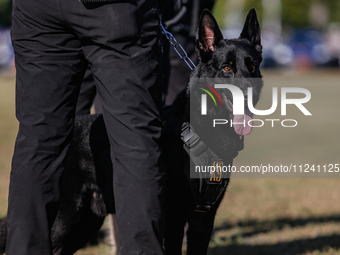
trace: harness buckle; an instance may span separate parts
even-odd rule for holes
[[[190,153],[193,153],[193,155],[197,156],[201,154],[205,151],[206,151],[207,146],[205,144],[195,132],[191,130],[190,124],[186,122],[184,122],[182,126],[181,133],[181,138],[185,146],[189,149]]]
[[[198,135],[195,134],[195,133],[190,130],[190,125],[186,122],[184,122],[182,126],[181,133],[181,138],[182,140],[188,148],[192,148],[200,139]]]
[[[195,209],[196,212],[200,212],[205,213],[210,211],[211,207],[210,205],[197,205]]]

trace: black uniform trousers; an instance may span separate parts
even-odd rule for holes
[[[160,115],[161,101],[161,90],[158,71],[160,58],[158,5],[157,0],[133,0],[91,3],[83,3],[77,0],[13,0],[12,40],[15,52],[17,73],[16,88],[16,115],[20,125],[13,158],[9,194],[7,255],[47,255],[52,253],[50,237],[50,230],[57,213],[60,177],[63,171],[63,161],[68,150],[73,126],[76,104],[80,86],[88,61],[91,69],[103,109],[104,118],[110,140],[114,173],[114,188],[118,222],[122,245],[121,255],[144,254],[163,254],[162,244],[162,191],[163,173],[160,169],[160,153],[159,142],[161,127]]]

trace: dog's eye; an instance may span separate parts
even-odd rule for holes
[[[225,71],[230,71],[232,69],[228,66],[227,66],[222,69]]]
[[[251,65],[251,69],[254,70],[256,69],[256,65]]]

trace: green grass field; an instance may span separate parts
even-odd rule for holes
[[[306,173],[294,176],[303,178],[233,178],[216,217],[215,230],[211,241],[208,255],[253,254],[265,255],[274,254],[305,254],[340,254],[340,178],[305,178],[314,176]],[[264,73],[265,77],[273,78],[281,77],[266,83],[262,98],[258,108],[265,109],[271,102],[271,86],[297,86],[306,88],[311,91],[312,99],[306,106],[313,116],[305,118],[300,112],[288,107],[288,114],[285,118],[277,113],[272,118],[285,119],[296,119],[300,122],[296,128],[283,128],[278,125],[273,128],[267,127],[254,129],[251,135],[245,138],[245,148],[235,160],[236,167],[266,164],[279,165],[298,164],[340,164],[340,123],[338,110],[340,109],[340,89],[339,82],[330,83],[330,78],[340,79],[340,70],[314,72],[306,74],[283,76],[277,73]],[[6,215],[9,178],[11,159],[17,127],[17,122],[14,116],[14,77],[0,77],[0,219]],[[103,255],[110,254],[110,247],[100,242],[77,252],[78,255]],[[333,173],[333,177],[339,177],[340,173]],[[312,79],[302,79],[302,77],[312,77]],[[266,119],[262,116],[255,118]],[[322,177],[331,177],[326,174]]]

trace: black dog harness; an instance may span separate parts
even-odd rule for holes
[[[183,146],[185,150],[194,164],[194,166],[221,166],[231,164],[233,159],[237,154],[227,157],[223,159],[220,157],[209,148],[194,131],[190,124],[174,114],[172,110],[172,106],[165,106],[163,109],[163,130],[162,132],[177,139],[181,138],[183,142]],[[220,173],[214,173],[217,175],[212,175],[208,173],[199,172],[199,185],[198,198],[195,202],[195,209],[192,213],[192,221],[190,221],[190,226],[194,231],[203,232],[204,230],[203,225],[205,213],[210,211],[212,206],[219,200],[224,193],[229,182],[230,172]],[[240,139],[238,151],[243,150],[243,137]]]
[[[194,211],[192,212],[190,224],[191,229],[197,232],[204,232],[204,219],[206,212],[209,212],[211,208],[221,197],[224,193],[229,182],[230,172],[227,172],[222,175],[223,171],[219,173],[219,177],[213,176],[209,174],[210,176],[205,175],[200,172],[199,185],[199,197]],[[222,166],[232,163],[233,157],[225,161],[212,151],[200,138],[193,130],[188,122],[184,122],[182,126],[181,137],[184,144],[184,148],[193,162],[195,166]],[[243,150],[243,135],[242,138],[239,150]]]

